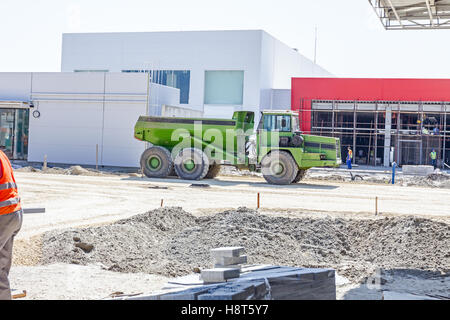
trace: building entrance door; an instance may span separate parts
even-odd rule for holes
[[[29,109],[0,109],[0,149],[7,155],[9,159],[26,159],[28,152],[28,139],[29,117]]]
[[[9,109],[0,109],[0,149],[11,159],[13,158],[14,130],[14,126],[15,110]]]

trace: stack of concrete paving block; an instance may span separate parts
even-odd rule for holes
[[[273,268],[269,268],[265,270],[259,270],[243,274],[238,281],[252,281],[264,279],[270,288],[271,295],[271,299],[276,300],[336,300],[335,270],[331,269],[319,269],[307,268],[287,267],[273,266]]]
[[[230,279],[226,282],[205,285],[200,279],[197,283],[193,283],[192,279],[188,279],[183,286],[182,278],[171,283],[177,283],[178,291],[148,295],[144,295],[120,299],[145,300],[269,300],[336,300],[336,294],[335,271],[332,269],[315,269],[280,266],[257,266],[255,267],[245,267],[240,277]],[[171,290],[177,290],[173,286]]]
[[[205,284],[208,283],[216,283],[225,282],[230,279],[237,278],[239,277],[240,273],[240,269],[236,268],[216,268],[212,269],[206,269],[201,271],[201,277]]]
[[[164,288],[172,291],[170,292],[135,296],[122,299],[139,300],[270,300],[336,300],[335,270],[331,269],[316,269],[268,265],[250,266],[241,266],[247,263],[247,256],[241,254],[245,251],[243,247],[224,247],[210,250],[216,267],[212,269],[202,270],[200,279],[197,275],[185,276],[172,281]]]
[[[225,282],[230,279],[238,278],[240,274],[242,264],[247,262],[247,256],[241,256],[245,248],[241,247],[222,247],[220,248],[216,248],[211,250],[211,254],[214,260],[214,269],[206,269],[201,271],[201,277],[204,283],[214,283]]]
[[[241,254],[245,251],[243,247],[223,247],[219,248],[211,249],[211,255],[214,260],[214,268],[237,268],[241,269],[242,265],[247,263],[247,256]]]

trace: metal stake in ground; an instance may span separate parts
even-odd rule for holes
[[[378,215],[378,197],[376,197],[375,200],[375,215]]]
[[[161,205],[159,206],[163,207],[163,201],[165,200],[161,199]]]
[[[257,209],[261,208],[260,207],[260,194],[258,191],[257,196]]]
[[[99,156],[98,149],[98,144],[96,144],[96,170],[98,170],[98,154]]]
[[[44,157],[43,166],[43,170],[46,170],[47,168],[47,156],[45,153]]]

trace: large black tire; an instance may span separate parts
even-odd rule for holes
[[[209,166],[209,169],[205,177],[205,179],[212,179],[216,177],[219,174],[221,166],[218,164],[214,164]]]
[[[267,182],[271,184],[282,185],[292,184],[298,173],[298,167],[294,159],[288,152],[284,151],[278,151],[276,150],[265,156],[264,157],[261,162],[261,170],[264,177]]]
[[[177,172],[176,174],[175,169],[174,166],[168,175],[169,176],[173,177],[177,177]]]
[[[141,157],[140,162],[141,167],[142,171],[147,177],[152,178],[166,178],[173,169],[173,161],[170,152],[166,149],[162,147],[158,146],[153,146],[145,150]]]
[[[295,178],[292,183],[297,183],[303,179],[306,174],[306,170],[304,169],[299,169],[299,170],[296,177]]]
[[[186,148],[181,150],[175,158],[174,163],[174,167],[177,174],[181,179],[192,180],[200,180],[204,178],[207,174],[209,169],[209,160],[205,153],[201,150],[193,148]]]

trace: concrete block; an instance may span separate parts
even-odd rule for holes
[[[214,266],[215,270],[217,268],[221,269],[226,268],[235,268],[239,269],[240,273],[242,269],[242,265],[234,264],[236,265],[227,265],[215,264]]]
[[[219,248],[211,249],[211,254],[214,258],[219,257],[239,257],[244,251],[244,247],[223,247]]]
[[[236,268],[216,268],[214,269],[210,269],[202,270],[201,273],[202,280],[206,283],[212,283],[223,282],[229,279],[236,278],[240,277],[240,269]]]
[[[243,256],[232,257],[224,256],[220,256],[214,257],[215,264],[225,266],[231,265],[246,264],[247,262],[247,256],[245,255],[241,255]]]
[[[433,166],[421,165],[413,166],[415,165],[403,165],[402,167],[402,171],[403,175],[409,175],[426,176],[434,172],[434,168]]]

